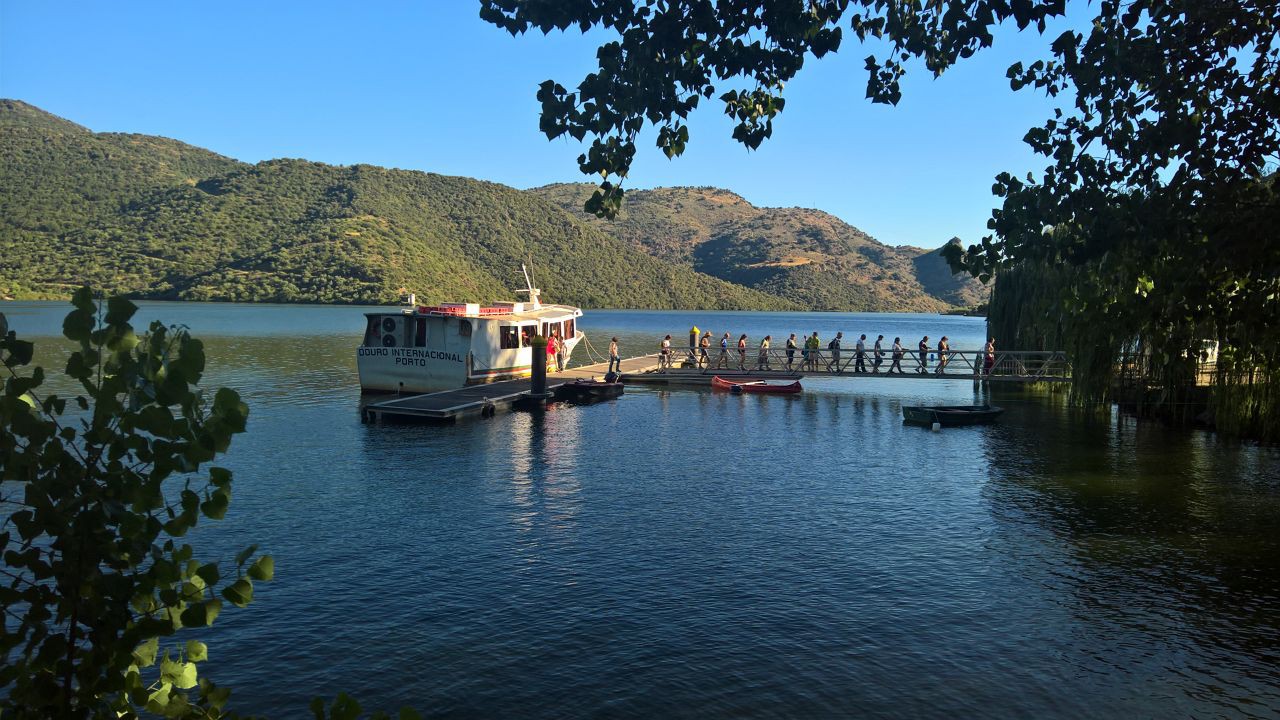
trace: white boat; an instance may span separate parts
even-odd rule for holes
[[[541,358],[534,358],[530,340],[537,334],[547,337],[554,332],[563,340],[565,363],[583,335],[575,325],[583,310],[574,306],[541,304],[538,289],[534,288],[525,271],[526,289],[517,292],[529,294],[528,302],[503,301],[486,304],[454,303],[426,306],[412,303],[400,310],[366,313],[367,324],[363,342],[357,351],[357,363],[362,392],[377,391],[425,393],[530,376],[533,361],[548,362],[548,372],[556,371],[555,358],[540,350]]]

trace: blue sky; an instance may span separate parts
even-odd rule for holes
[[[511,36],[478,19],[478,4],[467,0],[427,0],[378,3],[324,2],[119,3],[0,0],[0,96],[21,99],[98,131],[135,132],[173,137],[248,162],[290,156],[337,164],[365,163],[479,178],[525,188],[547,183],[584,181],[574,161],[583,148],[573,141],[548,142],[537,129],[536,85],[549,77],[571,87],[594,68],[594,52],[605,33]],[[691,142],[685,156],[669,162],[645,136],[626,187],[712,185],[734,190],[756,205],[813,207],[833,213],[886,243],[937,247],[953,235],[976,242],[995,203],[990,187],[997,172],[1037,170],[1047,164],[1020,141],[1025,131],[1048,116],[1054,105],[1041,95],[1009,91],[1004,69],[1014,61],[1041,58],[1055,31],[1044,36],[1007,32],[998,36],[996,46],[934,80],[921,69],[908,78],[899,107],[875,106],[866,101],[863,59],[873,50],[848,40],[838,55],[812,61],[786,89],[787,107],[761,150],[750,152],[730,139],[731,125],[716,102],[705,104],[690,124]]]

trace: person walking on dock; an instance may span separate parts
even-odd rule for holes
[[[771,340],[771,335],[766,335],[762,340],[759,346],[759,350],[757,370],[770,370],[769,351]]]
[[[836,336],[828,343],[828,348],[831,352],[831,359],[827,364],[827,371],[837,373],[841,373],[840,361],[842,332],[837,332]]]
[[[558,371],[563,372],[567,361],[567,348],[562,337],[561,338],[558,331],[552,334],[556,339],[556,351],[555,355],[557,368]]]
[[[798,347],[797,339],[795,334],[792,332],[786,342],[786,361],[785,366],[788,372],[789,371],[793,370],[793,364],[795,353]]]
[[[547,355],[546,360],[548,370],[550,370],[554,367],[557,356],[558,345],[556,333],[553,331],[547,340],[547,347],[546,351]]]
[[[698,367],[703,368],[709,366],[709,349],[711,342],[711,331],[706,331],[699,342],[699,350]]]
[[[728,354],[728,350],[730,339],[730,333],[725,332],[720,341],[720,352],[717,363],[717,369],[728,369],[729,365]]]
[[[866,373],[865,362],[866,347],[865,346],[866,334],[861,334],[856,344],[855,369],[855,373]]]
[[[670,358],[671,352],[671,337],[668,333],[660,344],[659,363],[659,370],[671,369],[671,362]]]
[[[805,364],[808,370],[816,372],[819,358],[820,349],[820,342],[817,331],[814,331],[811,336],[807,339],[805,344],[806,350],[806,360]]]
[[[608,372],[613,372],[616,370],[619,374],[621,371],[621,366],[619,352],[618,339],[615,335],[611,340],[609,347],[609,361]]]
[[[905,373],[900,363],[904,356],[905,352],[901,342],[900,337],[895,337],[892,348],[892,362],[887,374],[893,374],[895,368],[900,375]]]
[[[994,337],[990,337],[984,348],[984,362],[983,369],[985,375],[990,375],[995,365],[995,342]]]
[[[739,357],[739,370],[745,370],[745,362],[747,347],[747,340],[748,336],[746,334],[742,334],[738,340],[737,345]]]
[[[917,371],[920,374],[926,374],[928,371],[928,354],[929,349],[928,338],[926,334],[918,344],[919,358],[919,367]]]
[[[939,341],[936,350],[938,363],[934,372],[940,375],[944,373],[947,364],[949,360],[949,352],[950,348],[947,336],[942,336]]]
[[[884,352],[882,347],[883,335],[878,335],[878,336],[874,344],[874,356],[872,374],[878,374],[878,370],[882,363]]]

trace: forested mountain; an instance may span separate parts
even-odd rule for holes
[[[0,297],[63,297],[82,283],[143,298],[283,302],[388,303],[410,290],[425,301],[509,299],[520,284],[519,263],[531,260],[545,299],[591,307],[758,309],[936,310],[970,302],[963,283],[952,282],[936,252],[886,247],[831,216],[817,211],[759,209],[727,191],[682,188],[629,193],[626,220],[605,224],[580,213],[583,185],[561,185],[523,192],[494,183],[365,165],[339,167],[298,160],[276,160],[250,165],[177,141],[144,135],[97,133],[18,101],[1,100],[0,117]]]
[[[601,220],[580,211],[595,186],[584,184],[556,184],[530,190],[599,228],[659,258],[684,264],[697,271],[799,302],[803,307],[821,310],[938,311],[956,305],[973,305],[986,300],[987,288],[969,277],[953,277],[938,251],[884,245],[862,231],[823,211],[795,208],[759,208],[726,189],[703,187],[680,187],[629,191],[617,220]]]
[[[83,283],[140,297],[211,300],[353,303],[393,302],[407,289],[426,301],[508,299],[520,285],[519,264],[531,258],[545,299],[590,307],[721,308],[793,309],[793,303],[668,264],[587,226],[533,195],[489,182],[368,166],[337,167],[296,160],[276,160],[251,166],[164,138],[95,133],[17,101],[0,103],[0,291],[12,297],[61,296]]]

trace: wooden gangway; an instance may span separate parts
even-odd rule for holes
[[[945,353],[945,361],[940,363],[935,350],[923,363],[917,350],[905,352],[894,370],[892,351],[884,350],[877,367],[875,351],[867,349],[859,362],[857,350],[843,349],[837,351],[825,349],[811,351],[795,350],[789,357],[785,349],[772,348],[765,351],[749,347],[742,356],[735,347],[723,353],[720,348],[708,349],[705,359],[699,350],[680,348],[672,350],[670,367],[666,367],[658,354],[644,356],[652,368],[642,372],[625,372],[623,381],[668,384],[680,382],[695,384],[709,383],[712,376],[790,379],[813,376],[929,380],[964,380],[984,382],[1049,383],[1070,382],[1071,367],[1064,351],[996,351],[991,368],[985,367],[985,354],[981,351],[956,350]]]
[[[622,381],[633,383],[707,385],[715,375],[734,380],[755,379],[795,380],[805,377],[886,378],[918,380],[960,380],[1019,383],[1066,382],[1071,379],[1071,367],[1062,351],[997,351],[991,369],[984,368],[985,355],[980,351],[950,351],[940,370],[936,355],[922,364],[918,352],[905,353],[899,363],[902,372],[887,372],[892,366],[892,353],[886,350],[877,368],[874,351],[865,351],[862,361],[865,372],[858,372],[857,350],[817,350],[806,356],[798,350],[789,358],[785,349],[747,349],[745,359],[733,348],[721,359],[719,348],[710,349],[704,361],[699,351],[682,348],[672,350],[670,368],[658,353],[622,360]],[[397,396],[368,403],[362,409],[362,418],[374,422],[395,419],[448,421],[506,410],[532,387],[528,378],[477,385],[433,393]],[[547,375],[548,392],[577,379],[599,378],[607,373],[607,363],[594,363]]]
[[[523,378],[484,384],[471,385],[456,389],[424,394],[398,395],[388,399],[372,401],[362,407],[362,418],[370,422],[381,422],[394,419],[448,421],[507,410],[520,397],[531,390],[531,379]],[[568,368],[560,372],[549,373],[547,377],[547,391],[551,392],[562,385],[581,379],[601,378],[607,371],[607,363],[596,363],[588,365]],[[646,356],[622,360],[622,374],[641,374],[657,368],[657,361]]]

